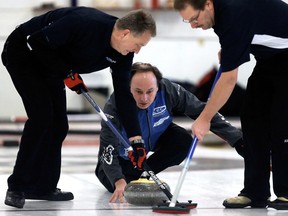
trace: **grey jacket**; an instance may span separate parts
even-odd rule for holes
[[[196,96],[179,85],[172,82],[164,78],[160,82],[158,91],[154,101],[147,110],[138,109],[138,116],[142,131],[142,136],[145,141],[145,147],[147,151],[153,150],[159,136],[164,132],[167,127],[173,120],[174,114],[184,114],[192,119],[196,119],[205,107],[205,103],[198,100]],[[101,123],[102,127],[100,137],[100,144],[98,165],[98,169],[103,169],[112,184],[120,178],[124,178],[121,167],[119,164],[118,157],[119,156],[127,160],[127,151],[103,120]],[[238,129],[230,124],[221,114],[217,113],[213,118],[211,122],[211,131],[229,143],[233,147],[236,142],[240,139],[242,139],[242,132]],[[123,135],[125,138],[125,132],[119,118],[115,104],[114,94],[113,93],[106,104],[105,103],[104,111],[107,116]],[[148,127],[149,135],[146,130],[143,129]],[[160,109],[162,116],[158,114]],[[154,114],[157,110],[157,115]]]

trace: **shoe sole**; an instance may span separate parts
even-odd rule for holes
[[[41,196],[29,195],[25,195],[26,200],[27,199],[34,200],[39,200],[54,201],[69,201],[74,199],[74,196],[72,195],[66,195],[66,197],[59,197],[55,196],[54,198],[51,196]]]
[[[246,204],[245,205],[243,204],[235,204],[229,203],[226,201],[224,201],[223,204],[224,207],[227,208],[243,208],[251,206]]]
[[[227,208],[244,208],[248,207],[255,208],[266,208],[267,204],[259,203],[254,203],[252,202],[248,204],[235,204],[229,203],[226,201],[224,201],[223,204],[224,207]]]
[[[5,201],[4,203],[9,206],[19,208],[23,208],[23,207],[25,203],[25,199],[22,201],[20,201],[16,203],[15,202],[11,202],[6,200]]]
[[[277,210],[288,210],[288,204],[268,204],[268,208],[273,208]]]

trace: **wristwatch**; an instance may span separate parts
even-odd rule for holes
[[[144,144],[144,140],[142,139],[134,139],[136,140],[132,140],[131,143],[130,141],[131,145],[140,143],[143,144]]]

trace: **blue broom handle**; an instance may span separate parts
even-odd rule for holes
[[[174,193],[171,201],[169,205],[169,207],[175,207],[183,182],[187,172],[189,168],[190,161],[191,161],[195,150],[198,142],[198,138],[195,136],[190,147],[188,154],[186,158],[184,166],[180,176]],[[217,82],[220,76],[221,76],[222,70],[221,66],[220,66],[215,77],[214,81],[209,94],[208,99],[208,101],[210,97]]]

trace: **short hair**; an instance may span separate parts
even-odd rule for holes
[[[134,10],[129,12],[124,16],[116,21],[116,26],[117,28],[122,30],[129,29],[135,37],[136,36],[141,36],[144,32],[148,31],[151,35],[153,37],[157,36],[156,35],[156,25],[155,21],[150,13],[141,9],[137,10]]]
[[[199,10],[203,10],[205,6],[205,2],[206,4],[207,0],[174,0],[174,9],[178,11],[180,11],[184,9],[189,5],[191,5],[194,9]]]
[[[158,87],[159,83],[163,77],[161,72],[160,72],[158,68],[148,63],[137,62],[132,65],[131,70],[130,80],[132,80],[133,76],[137,73],[143,73],[152,72],[155,76],[157,81],[157,85]]]

